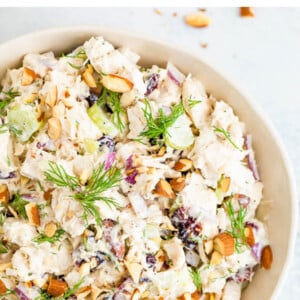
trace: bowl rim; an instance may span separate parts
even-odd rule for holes
[[[177,44],[173,44],[154,37],[147,33],[135,32],[98,25],[76,25],[72,26],[65,26],[55,27],[55,26],[40,30],[34,31],[20,35],[6,41],[0,42],[0,52],[13,46],[13,45],[29,39],[35,39],[41,36],[49,35],[59,33],[73,33],[73,32],[90,34],[96,31],[102,31],[106,34],[121,34],[136,39],[144,40],[145,42],[158,44],[165,48],[174,48],[200,62],[207,67],[218,73],[226,83],[228,85],[232,86],[244,99],[265,124],[265,125],[272,137],[276,142],[280,154],[283,160],[287,173],[291,196],[291,225],[290,229],[287,255],[281,273],[278,277],[276,286],[271,295],[271,299],[277,299],[285,281],[294,256],[297,237],[298,204],[296,182],[294,170],[286,149],[281,137],[270,119],[267,113],[265,113],[259,103],[251,96],[249,94],[244,86],[235,79],[231,78],[228,74],[222,71],[212,63],[208,58],[203,58],[194,50],[184,48]]]

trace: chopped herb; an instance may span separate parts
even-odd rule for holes
[[[104,87],[103,86],[101,94],[97,101],[99,105],[107,104],[112,110],[113,111],[112,118],[113,123],[118,127],[119,131],[123,131],[125,127],[122,120],[122,115],[125,115],[125,111],[122,107],[120,101],[121,94],[116,92],[111,91]]]
[[[5,92],[4,91],[0,92],[4,95],[4,97],[1,101],[0,99],[0,115],[3,115],[6,107],[18,96],[20,96],[20,93],[12,88]]]
[[[1,126],[0,124],[0,134],[7,132],[8,129],[6,124],[2,124]]]
[[[231,229],[230,233],[231,233],[235,240],[235,248],[237,252],[241,252],[241,245],[247,245],[246,241],[245,232],[245,218],[247,211],[247,209],[243,207],[243,206],[239,204],[239,210],[235,213],[234,208],[232,202],[232,196],[230,199],[224,202],[224,205],[231,222]]]
[[[229,132],[221,128],[220,128],[213,126],[214,130],[214,132],[217,132],[223,134],[226,139],[233,145],[233,147],[240,151],[242,151],[242,149],[236,145],[232,139],[231,140],[231,136]]]
[[[12,202],[10,202],[10,206],[17,212],[19,216],[24,217],[22,218],[26,219],[28,218],[26,212],[25,207],[29,202],[21,198],[20,194],[18,193],[16,193]]]
[[[23,131],[16,128],[15,126],[11,125],[9,127],[10,132],[12,132],[16,137],[17,135],[17,137],[22,135],[23,133]]]
[[[74,294],[75,294],[82,284],[84,282],[85,278],[84,277],[82,278],[74,285],[72,289],[68,289],[66,293],[64,294],[62,298],[65,299],[66,299],[73,295]]]
[[[190,269],[190,274],[194,284],[195,284],[195,285],[197,289],[197,291],[201,292],[202,286],[202,281],[200,271],[200,269],[199,269],[193,268],[195,269]]]
[[[7,289],[6,292],[0,295],[0,299],[5,299],[5,296],[11,295],[17,293],[15,291],[11,289]]]
[[[60,228],[61,229],[57,229],[55,233],[52,237],[48,237],[45,233],[41,233],[33,239],[33,242],[35,242],[39,244],[46,242],[48,242],[52,244],[60,240],[62,236],[63,236],[65,232],[64,230]]]
[[[189,99],[188,102],[189,107],[192,108],[196,105],[202,103],[202,101],[201,100],[197,100]]]
[[[87,238],[86,236],[83,236],[83,242],[84,250],[87,251],[88,251]]]
[[[85,49],[81,48],[76,54],[67,54],[69,55],[62,54],[62,58],[71,58],[84,60],[82,61],[84,62],[80,65],[75,65],[70,62],[68,62],[68,66],[69,65],[73,68],[79,70],[85,66],[87,64],[88,60],[87,58]]]
[[[8,249],[7,248],[3,243],[4,242],[0,241],[0,254],[3,254],[8,253]]]
[[[145,109],[143,109],[144,115],[146,119],[147,125],[145,130],[140,133],[140,136],[143,136],[149,138],[147,139],[152,139],[156,140],[160,138],[160,137],[165,138],[168,134],[167,129],[174,124],[177,119],[183,114],[184,114],[184,108],[182,103],[178,104],[174,106],[171,114],[170,115],[166,115],[162,109],[160,108],[158,112],[158,118],[154,119],[149,101],[147,99],[145,102]]]
[[[98,168],[93,170],[92,175],[85,186],[86,187],[81,186],[77,177],[69,175],[62,166],[50,161],[49,166],[49,170],[45,172],[46,180],[53,182],[56,185],[60,187],[69,187],[71,191],[76,191],[73,197],[80,202],[84,210],[83,218],[87,221],[88,213],[94,216],[98,225],[102,223],[98,208],[95,204],[96,201],[102,201],[110,207],[116,207],[119,205],[111,198],[100,195],[105,191],[111,188],[118,186],[122,178],[121,175],[121,170],[115,167],[105,170],[105,163],[101,164]]]

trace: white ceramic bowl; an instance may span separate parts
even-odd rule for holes
[[[59,55],[81,44],[92,36],[101,35],[116,46],[126,46],[141,55],[141,64],[148,66],[152,64],[164,65],[168,61],[172,62],[185,73],[191,72],[202,80],[208,92],[213,94],[216,98],[223,99],[231,105],[241,120],[246,123],[247,131],[253,135],[253,144],[262,180],[264,184],[264,198],[258,212],[259,217],[267,220],[270,241],[273,251],[274,260],[271,270],[267,271],[262,269],[258,271],[252,282],[243,294],[243,299],[258,299],[262,300],[275,299],[282,285],[292,258],[296,235],[297,203],[294,180],[288,159],[280,139],[266,116],[256,103],[243,93],[229,80],[200,58],[186,51],[159,41],[152,40],[144,36],[97,27],[72,27],[68,28],[53,29],[26,35],[0,45],[0,79],[8,68],[18,66],[26,53],[33,52],[42,52],[52,50]],[[263,203],[271,202],[271,206]]]

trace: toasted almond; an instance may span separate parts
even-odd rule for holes
[[[91,287],[89,286],[85,286],[80,288],[75,292],[75,296],[78,298],[76,299],[86,299],[87,297],[91,292]]]
[[[212,254],[210,262],[211,265],[216,265],[220,264],[221,260],[222,260],[222,256],[218,251],[214,251]]]
[[[213,240],[208,240],[204,242],[204,249],[206,254],[208,255],[212,252],[213,248]]]
[[[44,232],[46,236],[51,238],[52,237],[55,235],[57,229],[57,225],[53,222],[52,221],[47,224],[46,225],[44,231]]]
[[[107,75],[102,77],[101,84],[102,82],[103,86],[110,90],[114,92],[122,93],[129,92],[133,87],[133,83],[126,78],[117,75],[111,74]]]
[[[0,271],[6,271],[6,269],[8,269],[12,268],[12,262],[7,262],[3,263],[0,263]]]
[[[28,104],[33,102],[38,99],[38,93],[31,93],[28,97],[23,100],[24,102]]]
[[[63,102],[59,102],[59,103],[55,105],[52,109],[52,116],[58,118],[63,115],[65,114],[66,107]]]
[[[62,295],[66,292],[68,285],[67,287],[67,283],[61,280],[58,280],[51,278],[49,282],[48,288],[47,289],[47,293],[52,296],[57,297],[58,297]]]
[[[8,203],[9,199],[9,192],[8,188],[6,184],[1,184],[0,187],[0,203],[4,203],[5,206]]]
[[[31,202],[25,205],[25,207],[26,213],[28,217],[29,223],[33,225],[38,226],[40,225],[40,220],[38,208],[36,204],[36,203]]]
[[[173,178],[170,182],[170,184],[172,188],[175,192],[180,192],[184,189],[185,185],[185,177],[181,177],[177,178]]]
[[[91,300],[97,300],[98,296],[100,295],[101,291],[97,286],[93,285],[91,287]]]
[[[93,76],[93,69],[87,68],[82,75],[82,77],[85,82],[88,86],[88,87],[92,88],[96,88],[97,86],[95,79]]]
[[[157,154],[158,157],[162,157],[165,153],[166,151],[166,147],[164,146],[162,146],[159,150]]]
[[[51,107],[54,107],[57,101],[57,87],[56,85],[52,85],[46,97],[45,102],[45,103]]]
[[[273,258],[272,250],[269,244],[263,248],[261,256],[261,263],[262,267],[266,269],[270,269],[272,264]]]
[[[136,288],[135,288],[131,296],[130,300],[136,300],[140,299],[140,291]]]
[[[7,289],[3,281],[0,279],[0,295],[2,295],[6,293]]]
[[[224,256],[229,256],[233,254],[234,253],[234,249],[235,243],[234,238],[228,233],[223,232],[223,233],[218,234],[214,239],[214,249]]]
[[[197,291],[193,292],[191,296],[192,300],[200,300],[201,296],[201,294],[196,290]]]
[[[137,284],[139,281],[140,276],[143,268],[141,264],[134,262],[132,262],[124,261],[124,265],[125,265],[130,275],[135,283]]]
[[[9,204],[8,206],[8,211],[14,216],[12,217],[19,218],[17,213]]]
[[[231,181],[230,177],[226,177],[222,176],[222,177],[219,181],[218,183],[219,187],[220,188],[222,192],[226,193],[229,189]]]
[[[205,297],[204,300],[215,300],[215,294],[213,293],[207,293],[206,295],[205,293]]]
[[[53,140],[58,140],[56,139],[60,138],[62,131],[61,123],[59,119],[54,117],[53,117],[48,120],[48,133],[49,137]]]
[[[246,241],[250,247],[254,246],[255,242],[255,239],[253,231],[253,227],[249,225],[245,227],[244,233],[245,235]]]
[[[179,159],[175,164],[174,168],[176,171],[185,172],[189,170],[193,167],[193,163],[190,159],[182,158],[183,159]]]
[[[251,7],[240,7],[240,16],[243,17],[249,17],[253,18],[255,16],[254,9]]]
[[[187,292],[185,293],[178,298],[176,299],[181,300],[192,300],[191,294]]]
[[[186,24],[187,24],[194,27],[206,27],[210,25],[211,23],[211,19],[202,12],[199,11],[194,13],[188,14],[185,18],[185,20]]]
[[[36,73],[32,70],[26,67],[24,67],[22,78],[22,83],[21,81],[22,86],[26,86],[31,84],[35,81],[36,77]]]
[[[171,186],[166,180],[162,179],[157,183],[157,184],[155,188],[154,192],[160,196],[165,197],[172,199],[176,198],[175,197],[175,194]]]

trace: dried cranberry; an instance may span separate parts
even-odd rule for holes
[[[88,101],[90,107],[91,106],[97,102],[98,98],[99,97],[95,94],[93,93],[89,93],[91,94],[85,99]]]
[[[246,267],[238,270],[238,272],[231,277],[228,279],[230,279],[238,283],[240,283],[245,282],[250,280],[252,273],[252,268],[248,267]]]
[[[126,182],[128,182],[130,184],[134,184],[136,183],[136,179],[135,179],[138,174],[137,170],[135,170],[125,178]]]
[[[158,87],[160,75],[156,73],[154,73],[150,75],[147,79],[147,89],[145,94],[146,96],[150,95],[153,91],[154,90]]]
[[[108,136],[104,136],[99,139],[98,138],[99,146],[101,149],[104,145],[105,146],[109,149],[110,152],[114,152],[116,151],[115,144],[114,140],[110,137]]]

